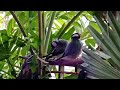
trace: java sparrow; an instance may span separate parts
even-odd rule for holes
[[[83,45],[80,39],[80,34],[78,33],[74,33],[71,38],[71,41],[67,46],[62,57],[58,58],[60,59],[61,58],[67,57],[66,56],[71,59],[75,59],[78,58],[82,51],[82,47]],[[58,60],[59,59],[57,59],[57,60]]]
[[[51,43],[52,51],[51,53],[47,55],[46,59],[48,59],[54,56],[57,56],[64,53],[66,47],[68,43],[66,40],[60,39],[59,40],[57,39],[55,40]]]

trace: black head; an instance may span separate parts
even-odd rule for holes
[[[57,45],[59,41],[58,40],[54,40],[53,42],[52,40],[51,47],[54,48],[57,46]]]
[[[74,33],[72,36],[72,38],[80,39],[80,34],[78,33]]]
[[[51,43],[52,48],[56,48],[58,45],[61,46],[66,46],[68,42],[66,40],[60,39],[59,40],[57,39],[55,40]]]

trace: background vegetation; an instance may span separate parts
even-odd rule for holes
[[[69,43],[71,35],[75,32],[77,32],[81,34],[81,39],[84,44],[83,52],[83,56],[82,58],[88,65],[87,69],[88,73],[88,77],[94,79],[94,78],[105,79],[116,79],[120,78],[120,42],[119,44],[120,38],[120,29],[119,12],[116,14],[110,11],[104,11],[106,12],[100,11],[1,11],[0,22],[0,78],[3,79],[16,79],[22,69],[22,66],[24,62],[24,60],[18,56],[25,56],[30,54],[31,52],[32,54],[31,49],[36,51],[34,52],[39,54],[41,58],[49,53],[51,49],[51,41],[57,38],[66,39]],[[29,66],[33,73],[36,71],[36,64],[35,59],[36,61],[35,55],[30,65]],[[71,76],[67,76],[65,77],[69,79],[74,78]],[[54,67],[50,67],[55,70],[56,68]],[[42,62],[40,66],[42,67]],[[57,74],[56,77],[57,79]]]

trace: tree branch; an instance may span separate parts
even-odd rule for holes
[[[24,37],[28,37],[27,36],[25,33],[23,28],[18,19],[14,13],[13,11],[8,11],[10,12],[17,23]]]

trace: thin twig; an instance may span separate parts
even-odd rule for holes
[[[50,62],[47,62],[39,57],[40,56],[33,51],[33,53],[37,56],[37,60],[41,61],[43,63],[48,64]]]
[[[38,55],[37,58],[37,59],[41,61],[43,63],[48,64],[50,62],[47,62],[39,57]]]

